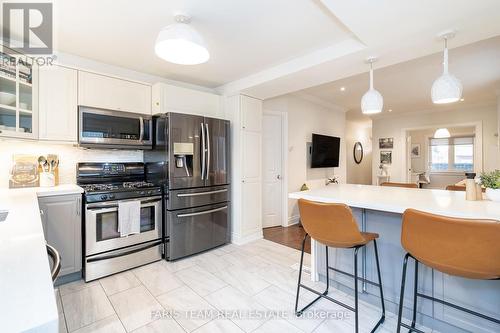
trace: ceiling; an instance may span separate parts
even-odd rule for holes
[[[366,71],[365,58],[374,55],[381,58],[377,66],[382,68],[439,52],[443,45],[436,39],[436,34],[448,29],[459,30],[452,46],[458,47],[500,35],[500,0],[427,0],[411,1],[389,0],[151,0],[140,2],[129,0],[54,0],[54,45],[59,54],[73,55],[165,78],[212,88],[221,94],[244,93],[258,98],[265,99],[354,76]],[[193,66],[174,65],[159,59],[154,52],[154,44],[159,31],[172,22],[175,13],[183,13],[192,16],[192,26],[202,34],[207,42],[211,57],[207,63]]]
[[[123,67],[172,79],[210,87],[216,87],[290,59],[349,38],[352,34],[331,15],[329,11],[309,0],[257,0],[245,1],[223,0],[150,0],[140,3],[135,0],[84,0],[58,0],[55,6],[55,35],[56,48],[60,51]],[[154,52],[154,44],[160,30],[165,26],[173,23],[173,17],[176,12],[186,13],[192,17],[191,25],[203,35],[210,51],[211,57],[207,63],[193,66],[182,66],[168,63],[157,57]]]
[[[375,65],[374,76],[374,87],[384,96],[384,109],[381,115],[388,114],[391,109],[391,114],[406,113],[418,111],[450,108],[450,105],[436,105],[432,103],[430,94],[432,83],[442,72],[442,52],[379,69]],[[497,92],[500,88],[500,36],[450,50],[450,73],[460,79],[463,85],[463,93],[464,101],[459,102],[461,106],[476,105],[480,103],[495,102]],[[341,107],[348,110],[350,119],[361,119],[360,103],[362,95],[368,90],[369,82],[368,66],[365,64],[367,72],[304,90],[298,94],[306,95]],[[345,91],[341,91],[341,87],[345,87]],[[453,39],[448,43],[453,44]]]

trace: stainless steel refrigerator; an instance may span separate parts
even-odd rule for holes
[[[164,209],[166,260],[174,260],[210,249],[229,242],[230,235],[230,156],[229,121],[198,116],[175,113],[168,113],[153,117],[153,149],[144,153],[148,181],[162,185],[165,192]]]

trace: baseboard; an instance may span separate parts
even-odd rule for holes
[[[296,216],[292,216],[288,218],[288,222],[287,226],[291,226],[299,223],[300,221],[300,215],[294,215]]]
[[[231,236],[231,243],[238,245],[243,245],[250,242],[261,239],[263,238],[263,234],[262,229],[258,231],[243,237],[239,235],[233,233]]]

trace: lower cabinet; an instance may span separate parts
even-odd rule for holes
[[[81,225],[82,221],[81,214],[81,205],[82,195],[67,195],[44,197],[39,198],[39,205],[45,238],[48,244],[52,245],[59,253],[61,257],[61,270],[59,275],[61,276],[80,271],[82,268],[82,248]]]

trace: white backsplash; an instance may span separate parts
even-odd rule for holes
[[[76,164],[79,162],[143,162],[143,152],[138,150],[89,149],[85,149],[69,144],[55,144],[42,142],[0,139],[0,188],[8,188],[9,184],[9,177],[12,164],[12,156],[16,154],[24,154],[37,156],[51,154],[57,154],[60,160],[59,169],[59,184],[72,184],[76,183]]]

